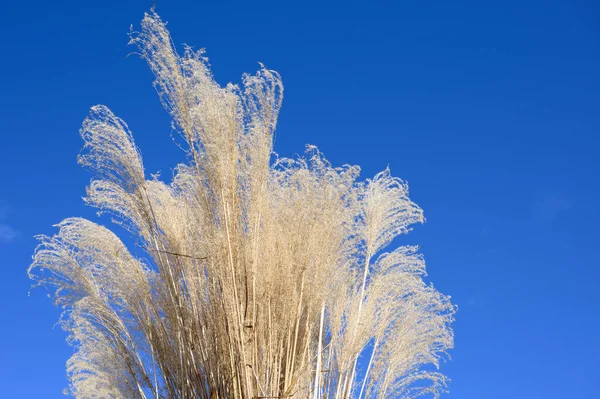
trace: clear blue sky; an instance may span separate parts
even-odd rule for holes
[[[255,72],[259,60],[282,74],[286,90],[275,147],[282,156],[302,152],[306,143],[316,144],[335,163],[360,164],[366,177],[390,165],[392,172],[410,182],[412,198],[424,209],[428,221],[401,241],[422,246],[431,280],[459,306],[455,326],[456,346],[443,370],[452,378],[450,399],[593,398],[600,392],[600,300],[599,291],[600,217],[600,8],[595,1],[517,0],[477,1],[262,1],[254,2],[158,0],[157,12],[167,21],[176,42],[206,48],[218,82],[238,81],[242,71]],[[42,1],[2,2],[0,30],[0,352],[0,395],[4,398],[60,398],[65,382],[65,363],[71,352],[59,327],[52,328],[59,315],[41,288],[28,297],[29,282],[25,273],[35,245],[34,234],[54,232],[50,226],[69,216],[96,217],[80,200],[91,176],[76,164],[82,142],[77,132],[91,105],[104,103],[130,124],[149,172],[163,171],[165,176],[182,155],[169,138],[169,120],[152,88],[152,74],[138,57],[128,57],[127,34],[130,24],[136,26],[153,1]]]

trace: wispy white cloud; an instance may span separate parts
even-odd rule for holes
[[[9,225],[0,223],[0,243],[2,242],[6,243],[11,241],[15,239],[18,235],[18,233],[15,229],[10,226]]]
[[[559,195],[553,194],[546,195],[539,201],[534,204],[533,209],[534,216],[539,220],[546,222],[551,222],[555,219],[558,214],[568,210],[572,207],[572,204],[565,198]]]
[[[18,231],[11,226],[5,223],[0,223],[0,239],[0,243],[6,243],[10,242],[15,239],[18,235]],[[0,202],[0,222],[5,221],[8,217],[9,213],[11,213],[11,208],[7,204]]]

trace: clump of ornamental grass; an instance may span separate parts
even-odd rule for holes
[[[85,144],[79,162],[95,174],[84,200],[127,230],[141,248],[135,257],[112,230],[88,220],[71,217],[58,224],[59,232],[52,237],[42,236],[29,271],[31,278],[52,291],[55,303],[64,310],[61,322],[75,350],[67,365],[69,381],[68,394],[78,398],[204,398],[208,399],[299,398],[410,398],[430,394],[435,397],[446,390],[447,378],[435,370],[454,342],[450,324],[455,310],[449,299],[424,282],[425,268],[423,258],[412,245],[388,249],[394,238],[425,220],[421,209],[409,199],[407,184],[386,171],[360,182],[358,166],[333,167],[315,147],[308,146],[304,155],[293,159],[279,158],[273,153],[273,137],[284,90],[279,74],[262,66],[255,75],[243,75],[242,84],[222,87],[215,81],[203,52],[186,48],[182,55],[177,54],[164,23],[154,12],[143,17],[141,32],[132,32],[131,39],[156,76],[155,85],[162,104],[172,117],[174,128],[182,137],[188,162],[177,166],[171,184],[146,176],[142,159],[127,125],[104,106],[93,107],[80,132]]]

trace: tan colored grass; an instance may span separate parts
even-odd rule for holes
[[[68,362],[69,392],[77,398],[335,398],[412,398],[429,392],[436,397],[445,390],[447,378],[431,369],[454,343],[450,326],[455,311],[448,298],[423,281],[425,266],[415,247],[387,248],[394,238],[409,231],[411,225],[425,221],[421,209],[408,198],[408,185],[386,171],[359,183],[357,166],[333,167],[315,147],[309,146],[303,157],[292,159],[274,157],[273,136],[284,89],[278,74],[263,67],[254,75],[244,75],[242,86],[216,84],[203,53],[189,50],[178,56],[163,22],[153,13],[144,17],[141,32],[132,34],[132,40],[156,76],[155,87],[184,141],[189,163],[177,166],[172,183],[146,178],[140,154],[125,123],[104,106],[93,107],[80,132],[86,144],[79,161],[95,173],[85,200],[131,232],[146,252],[142,258],[133,257],[118,237],[107,228],[80,218],[65,219],[54,237],[41,236],[29,273],[32,279],[53,290],[56,303],[64,309],[62,323],[76,352]]]

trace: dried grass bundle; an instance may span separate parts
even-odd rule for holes
[[[385,170],[371,179],[358,183],[358,166],[333,167],[315,147],[308,147],[304,156],[296,159],[277,158],[272,162],[274,132],[284,90],[278,73],[262,67],[256,75],[243,75],[243,86],[216,84],[204,54],[187,49],[178,56],[164,23],[154,12],[144,16],[141,32],[132,33],[132,40],[155,74],[158,95],[185,143],[189,162],[178,166],[171,184],[145,177],[142,159],[126,124],[103,105],[93,107],[80,132],[86,144],[79,161],[96,174],[88,189],[86,202],[111,216],[137,238],[147,255],[136,259],[116,235],[104,227],[82,218],[69,218],[58,225],[59,233],[52,237],[42,236],[29,271],[30,277],[53,291],[56,304],[64,309],[62,324],[76,350],[68,363],[69,393],[77,398],[336,398],[412,398],[429,393],[436,397],[445,390],[447,379],[433,369],[454,342],[450,325],[455,311],[448,298],[423,281],[426,266],[416,247],[400,247],[384,253],[394,238],[424,220],[422,210],[408,198],[408,186]]]

